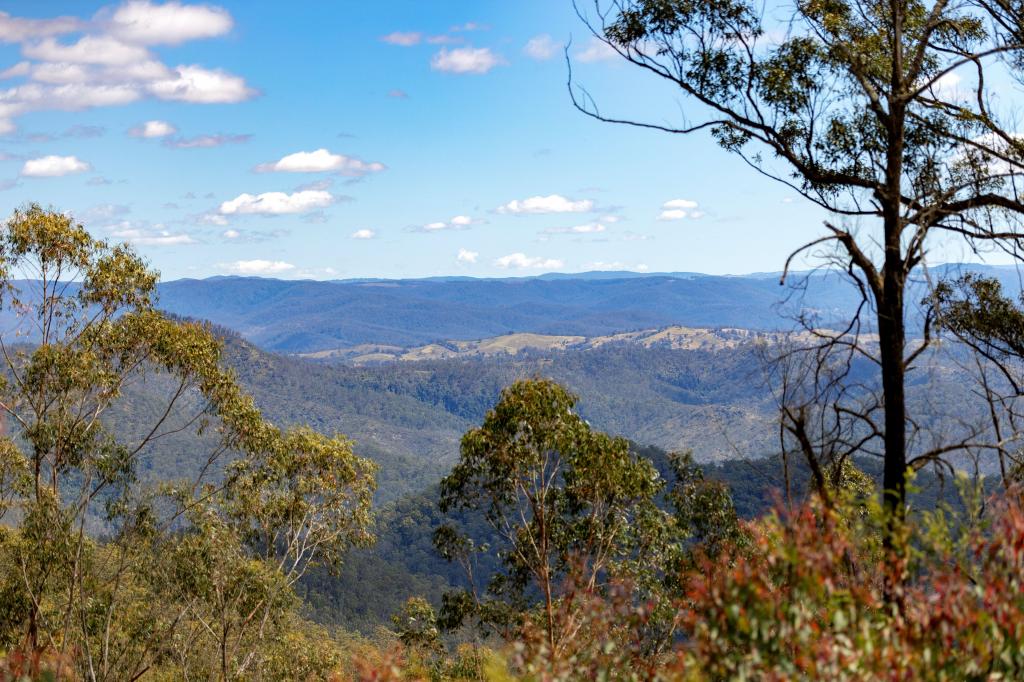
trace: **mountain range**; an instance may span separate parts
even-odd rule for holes
[[[160,307],[181,316],[206,319],[234,330],[263,349],[286,353],[310,353],[367,344],[380,344],[406,348],[446,340],[477,340],[518,332],[588,337],[672,326],[774,330],[792,330],[796,315],[808,315],[823,327],[844,321],[859,301],[857,289],[835,270],[793,274],[782,287],[777,272],[738,276],[714,276],[689,273],[590,273],[502,279],[443,278],[400,280],[297,281],[246,277],[218,277],[200,280],[183,279],[160,284]],[[1011,267],[947,265],[931,269],[930,277],[941,277],[967,270],[998,277],[1012,293],[1021,290],[1016,270]],[[908,303],[923,299],[927,288],[921,282],[909,291]]]

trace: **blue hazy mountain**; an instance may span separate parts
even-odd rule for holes
[[[309,352],[367,344],[414,346],[441,340],[481,339],[514,332],[591,336],[674,325],[779,330],[791,329],[796,314],[811,314],[823,327],[845,320],[860,299],[856,289],[838,273],[797,274],[780,287],[778,272],[735,276],[712,276],[693,273],[654,273],[593,272],[567,275],[551,274],[528,278],[480,279],[461,277],[397,280],[291,281],[250,277],[216,277],[202,280],[182,279],[160,285],[160,306],[171,313],[208,320],[235,330],[262,348],[283,352]],[[1019,280],[1013,267],[973,266],[934,267],[930,276],[943,276],[966,268],[999,277],[1011,291],[1019,291]],[[912,305],[925,294],[923,283],[907,301]]]

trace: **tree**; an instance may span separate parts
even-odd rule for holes
[[[507,629],[521,624],[523,613],[539,610],[549,653],[553,658],[574,627],[573,621],[557,617],[557,602],[571,585],[588,592],[599,589],[618,563],[629,557],[631,522],[641,514],[653,510],[653,499],[662,484],[652,464],[631,454],[626,440],[595,432],[575,411],[576,398],[553,381],[535,379],[516,382],[502,392],[500,400],[487,414],[482,425],[464,434],[459,462],[441,484],[440,510],[481,510],[500,543],[497,550],[506,570],[490,577],[486,597],[479,594],[470,571],[471,591],[445,600],[449,614],[441,619],[452,626],[471,613],[486,623]],[[450,525],[438,530],[434,540],[443,555],[468,561],[466,554],[476,548]]]
[[[917,427],[908,413],[905,395],[906,375],[931,341],[926,331],[923,341],[908,345],[906,292],[912,271],[925,264],[929,249],[946,238],[976,250],[997,249],[1019,254],[1024,203],[1018,186],[1024,159],[1024,145],[997,94],[998,85],[1019,77],[1024,58],[1024,6],[1010,0],[798,0],[785,10],[773,5],[772,14],[787,18],[774,23],[763,15],[763,6],[746,0],[611,0],[595,0],[596,19],[581,15],[596,36],[627,61],[669,83],[694,103],[693,118],[677,126],[606,115],[584,91],[569,90],[577,107],[594,118],[681,134],[708,131],[725,150],[737,154],[757,172],[783,183],[830,214],[823,236],[797,249],[792,256],[818,248],[857,284],[865,302],[845,330],[821,336],[823,343],[851,347],[877,364],[882,398],[873,408],[850,416],[879,443],[884,462],[883,497],[895,525],[905,516],[907,466],[919,467],[956,449],[947,445],[911,452],[908,448]],[[878,346],[861,343],[861,316],[871,312]]]
[[[0,532],[1,593],[0,646],[36,661],[44,650],[60,661],[71,659],[84,679],[133,679],[168,662],[189,624],[203,625],[209,595],[219,590],[221,602],[250,623],[266,623],[277,605],[289,603],[291,586],[312,562],[336,562],[348,546],[369,542],[369,511],[375,467],[354,455],[347,438],[322,436],[307,429],[282,430],[266,422],[255,405],[220,362],[221,342],[202,324],[169,319],[153,307],[157,275],[127,246],[96,240],[69,216],[34,205],[15,211],[0,232],[0,305],[17,332],[0,338],[4,370],[0,382],[0,405],[8,430],[0,441],[0,511],[11,525]],[[197,478],[156,487],[139,477],[140,463],[160,440],[185,431],[198,434],[192,455],[203,464]],[[160,395],[161,403],[149,410],[155,419],[131,430],[116,430],[111,424],[114,413],[147,413],[131,402],[131,388],[143,385]],[[246,668],[243,654],[230,672],[223,656],[218,672],[222,680]]]

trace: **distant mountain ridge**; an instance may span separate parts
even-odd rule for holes
[[[361,344],[349,347],[296,354],[307,359],[332,361],[355,365],[364,365],[398,361],[402,362],[500,356],[514,356],[524,352],[581,351],[592,350],[613,344],[631,344],[647,348],[663,348],[679,350],[725,350],[760,340],[772,343],[794,338],[792,334],[781,332],[762,332],[736,328],[711,329],[673,326],[667,328],[624,332],[594,337],[538,334],[527,332],[514,333],[480,340],[448,340],[409,348],[378,344]]]
[[[823,326],[845,320],[858,301],[856,290],[836,272],[795,273],[786,287],[779,287],[778,273],[758,273],[742,276],[716,276],[687,273],[612,273],[550,274],[527,278],[475,279],[458,277],[402,280],[373,279],[340,281],[282,280],[247,277],[219,277],[201,280],[183,279],[160,284],[160,307],[181,316],[206,319],[235,330],[262,348],[287,353],[309,353],[369,344],[409,348],[439,341],[485,339],[515,333],[590,337],[673,326],[712,328],[728,327],[772,331],[793,329],[793,318],[800,313],[812,314]],[[932,269],[937,277],[966,269],[999,278],[1014,295],[1021,287],[1014,267],[948,265]],[[918,285],[907,298],[911,305],[925,295],[925,285]]]

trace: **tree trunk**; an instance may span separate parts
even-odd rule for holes
[[[884,412],[884,452],[883,499],[885,507],[894,523],[900,523],[904,516],[906,487],[905,476],[907,463],[906,438],[905,371],[904,356],[905,342],[903,288],[902,273],[893,273],[887,267],[883,284],[884,296],[878,303],[878,321]],[[891,544],[891,531],[885,537],[887,546]]]

